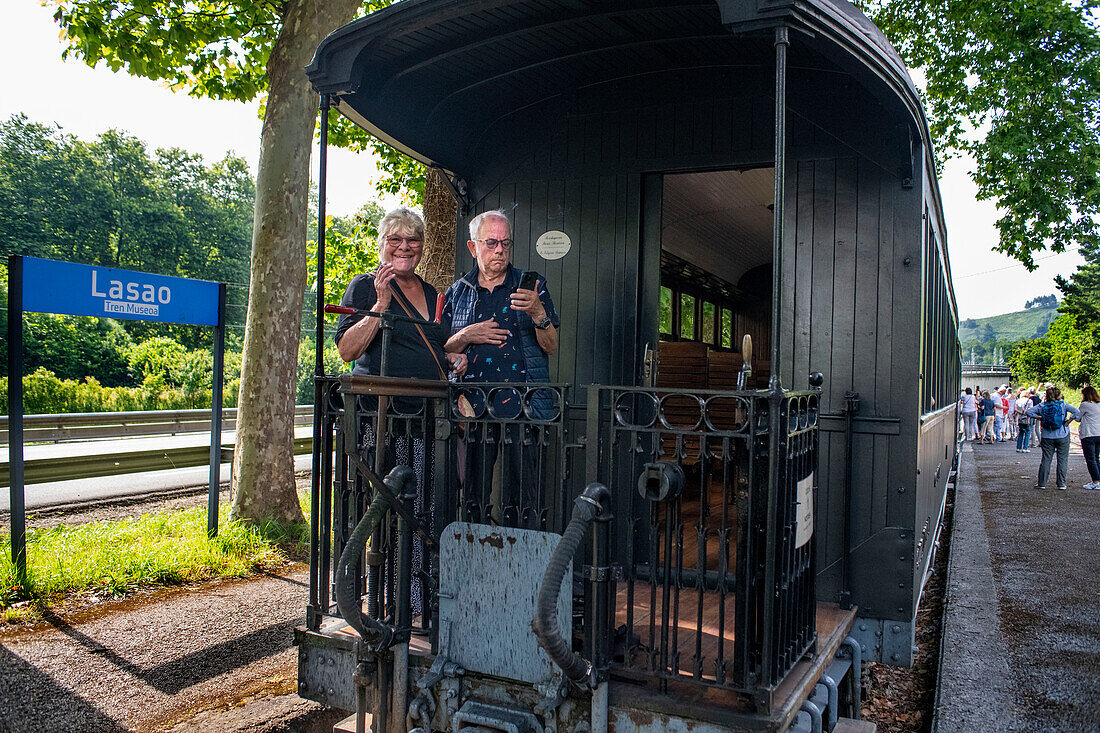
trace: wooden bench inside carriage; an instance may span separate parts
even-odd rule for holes
[[[697,390],[735,390],[744,360],[739,352],[720,351],[700,342],[659,342],[657,357],[658,367],[656,384],[658,388]],[[675,429],[705,429],[699,409],[692,399],[667,397],[663,413],[665,421]],[[719,430],[728,429],[737,424],[734,401],[716,400],[709,414],[711,424]],[[697,464],[700,458],[700,441],[695,436],[685,436],[679,450],[679,462],[686,467]],[[746,389],[758,389],[767,386],[770,361],[753,358],[753,372],[745,384]],[[662,437],[662,452],[671,457],[677,456],[676,435],[669,433]]]

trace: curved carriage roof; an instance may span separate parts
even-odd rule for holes
[[[701,68],[769,65],[774,54],[768,29],[782,22],[791,26],[799,40],[824,62],[853,75],[901,105],[926,143],[930,142],[919,98],[903,62],[878,28],[845,0],[403,0],[336,30],[323,41],[306,72],[317,91],[334,95],[341,112],[374,134],[419,160],[459,173],[477,164],[473,142],[489,130],[507,129],[511,119],[519,135],[530,134],[532,116],[575,103],[578,89],[611,95],[624,85],[644,86],[647,76]]]

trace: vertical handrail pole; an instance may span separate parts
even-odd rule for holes
[[[221,444],[223,404],[224,396],[224,363],[226,316],[226,303],[227,287],[226,283],[219,283],[218,296],[218,323],[214,332],[212,390],[211,435],[208,505],[208,522],[207,531],[209,537],[216,537],[218,529],[218,511],[220,484]]]
[[[311,466],[310,571],[310,600],[306,619],[312,625],[315,614],[322,613],[327,609],[318,608],[320,589],[319,585],[322,569],[318,567],[321,541],[328,541],[327,534],[323,540],[319,532],[320,522],[320,493],[323,408],[324,396],[321,378],[324,374],[323,350],[324,346],[325,260],[327,172],[328,116],[330,104],[329,94],[322,94],[320,100],[320,145],[319,156],[317,257],[315,359],[312,461]]]
[[[10,255],[8,259],[8,329],[9,475],[11,542],[12,560],[18,581],[21,585],[26,577],[26,551],[24,478],[23,413],[24,409],[22,380],[23,362],[23,337],[22,332],[23,310],[23,259],[21,255]]]
[[[779,483],[783,479],[781,463],[784,457],[785,440],[781,440],[780,431],[783,427],[781,411],[783,395],[780,376],[780,305],[782,294],[782,253],[784,241],[783,225],[785,204],[786,98],[787,53],[789,45],[788,27],[780,25],[775,30],[775,159],[773,219],[772,347],[769,384],[769,455],[766,521],[764,604],[762,647],[761,684],[766,687],[771,685],[776,661],[773,642],[776,626],[775,612],[777,520],[778,516]],[[757,697],[758,707],[770,709],[770,694]]]
[[[786,192],[786,94],[787,52],[789,45],[788,28],[782,25],[776,28],[775,43],[775,168],[774,179],[773,234],[772,323],[771,364],[769,386],[772,391],[781,389],[779,372],[781,363],[780,332],[781,324],[779,303],[782,297],[783,275],[783,229]]]

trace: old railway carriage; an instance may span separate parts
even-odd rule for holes
[[[530,410],[534,389],[417,382],[387,377],[320,377],[315,467],[313,576],[307,625],[299,630],[301,694],[364,714],[381,730],[628,730],[829,729],[858,706],[851,680],[861,658],[909,664],[915,613],[935,547],[954,450],[954,398],[960,366],[944,229],[927,124],[905,66],[877,28],[844,0],[405,0],[340,29],[324,40],[307,72],[323,103],[421,162],[444,170],[458,203],[456,271],[469,269],[465,225],[480,211],[502,207],[514,218],[514,263],[544,273],[562,318],[560,350],[551,359],[551,414]],[[530,506],[509,505],[507,487],[474,484],[461,469],[470,454],[499,452],[503,463],[521,454],[535,499]],[[479,393],[490,406],[510,389],[523,412],[459,411],[459,395]],[[429,470],[416,477],[392,466],[409,449],[426,453]]]

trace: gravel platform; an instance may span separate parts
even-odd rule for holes
[[[306,731],[331,729],[332,723],[347,714],[327,711],[294,695],[297,656],[291,644],[294,626],[302,622],[308,595],[308,568],[295,563],[280,571],[245,580],[215,582],[154,592],[70,614],[60,611],[36,626],[0,633],[0,731],[79,731],[83,733],[166,730],[175,727],[180,731]]]
[[[1067,491],[1053,489],[1053,476],[1045,492],[1034,489],[1040,456],[1038,448],[1027,454],[1016,453],[1013,443],[989,445],[964,446],[957,488],[955,530],[949,574],[937,721],[939,731],[1100,731],[1100,491],[1086,491],[1080,486],[1089,479],[1078,447],[1072,451]]]

